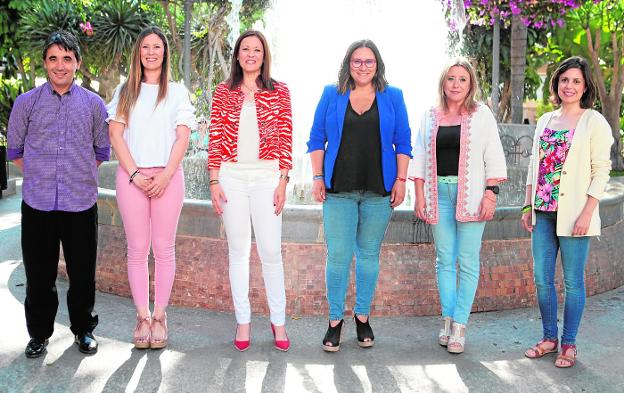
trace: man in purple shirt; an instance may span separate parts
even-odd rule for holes
[[[8,158],[23,170],[22,234],[21,238],[23,259],[27,280],[25,306],[27,328],[31,338],[25,350],[26,356],[32,359],[45,353],[49,338],[52,334],[58,301],[55,284],[59,260],[60,244],[62,244],[69,282],[67,301],[72,332],[75,336],[75,342],[81,352],[91,354],[97,352],[97,342],[92,333],[98,322],[98,316],[93,314],[95,299],[95,267],[97,248],[97,168],[101,162],[109,159],[110,149],[105,105],[100,97],[76,84],[74,78],[81,61],[80,50],[77,39],[67,31],[57,31],[49,36],[43,50],[43,62],[49,78],[45,84],[21,95],[16,100],[10,116],[8,128]]]

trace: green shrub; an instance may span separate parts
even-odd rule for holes
[[[22,81],[19,79],[14,78],[8,79],[3,79],[0,75],[0,131],[6,132],[10,113],[17,96],[23,93],[24,89]]]
[[[554,108],[553,104],[549,101],[545,103],[538,101],[536,111],[536,119],[539,119],[542,115],[546,113],[554,110]]]

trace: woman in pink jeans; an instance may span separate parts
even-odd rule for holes
[[[109,114],[109,131],[112,145],[119,162],[116,178],[117,201],[124,225],[128,248],[128,278],[137,313],[137,324],[134,331],[133,342],[136,348],[164,348],[167,344],[167,333],[166,311],[175,275],[175,240],[177,225],[184,198],[184,181],[181,161],[188,147],[190,128],[195,125],[194,109],[190,102],[188,90],[182,84],[170,82],[169,67],[170,57],[166,37],[159,28],[151,27],[140,32],[133,49],[128,79],[117,88],[113,99],[107,107]],[[148,258],[151,243],[155,261],[155,287],[154,312],[150,316]]]

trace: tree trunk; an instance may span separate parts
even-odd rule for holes
[[[624,161],[622,155],[622,140],[620,134],[620,126],[619,105],[613,105],[613,103],[609,103],[609,105],[603,104],[603,109],[602,113],[605,117],[612,129],[612,134],[614,138],[614,142],[612,146],[610,155],[613,169],[619,171],[624,170]]]
[[[36,68],[37,68],[31,61],[30,68],[30,76],[28,80],[30,81],[31,88],[33,88],[35,87],[36,79]],[[47,79],[47,74],[46,77]]]
[[[612,169],[621,171],[624,170],[624,160],[622,154],[622,141],[620,133],[620,119],[619,115],[621,106],[622,95],[622,91],[624,87],[624,70],[620,67],[620,63],[624,55],[624,48],[618,48],[618,40],[615,32],[611,32],[611,40],[612,48],[615,60],[611,69],[611,91],[607,91],[605,78],[600,62],[601,38],[602,29],[596,29],[594,37],[590,28],[586,26],[587,43],[592,65],[592,70],[597,88],[599,97],[602,104],[602,112],[611,127],[614,144],[612,145],[611,152]]]
[[[170,46],[171,50],[175,50],[178,55],[180,60],[177,65],[177,69],[180,73],[175,75],[183,74],[184,70],[182,68],[183,49],[183,45],[181,41],[178,33],[176,21],[177,7],[177,3],[166,0],[162,0],[161,3],[165,11],[166,19],[169,27],[170,33]],[[170,9],[170,5],[173,5],[174,13],[172,14]],[[174,64],[172,61],[172,67]]]
[[[97,79],[99,85],[98,94],[102,97],[105,102],[109,102],[112,100],[115,88],[119,85],[120,81],[119,63],[115,62],[108,67],[104,69],[102,69]]]
[[[208,36],[208,42],[214,42],[209,47],[209,63],[207,80],[206,87],[204,90],[206,94],[205,96],[208,103],[208,109],[211,110],[212,108],[212,86],[214,78],[214,69],[216,53],[216,45],[218,40],[216,38],[212,41],[211,40],[210,33]]]
[[[492,110],[496,118],[498,118],[499,96],[500,98],[499,85],[499,79],[500,73],[499,69],[500,63],[500,21],[495,16],[494,21],[493,32],[492,55],[492,91],[491,98]]]
[[[98,94],[98,93],[91,85],[92,80],[91,79],[90,77],[84,74],[82,76],[82,82],[81,86],[86,89],[94,93]]]
[[[511,98],[511,85],[509,80],[504,81],[500,100],[497,121],[500,123],[504,123],[509,122],[511,115],[511,110],[510,106]]]
[[[228,62],[226,61],[221,49],[222,49],[222,45],[218,44],[217,49],[217,55],[222,72],[225,77],[229,76],[230,70],[230,66]]]
[[[515,15],[512,17],[511,32],[511,51],[510,55],[511,83],[511,123],[521,124],[523,121],[524,85],[526,62],[527,40],[527,28],[520,18],[520,15]]]
[[[184,7],[184,44],[183,49],[184,71],[184,81],[187,89],[191,89],[191,48],[190,50],[191,42],[191,30],[190,26],[192,14],[192,8],[193,0],[185,0]]]
[[[35,80],[30,78],[28,74],[26,73],[24,65],[22,58],[19,54],[16,54],[16,60],[20,74],[22,78],[22,82],[24,87],[24,91],[28,91],[35,87]],[[33,64],[31,64],[31,68],[35,68]]]

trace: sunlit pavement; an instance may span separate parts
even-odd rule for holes
[[[131,299],[98,293],[96,307],[101,322],[95,332],[100,344],[99,353],[90,357],[78,352],[70,332],[65,300],[67,284],[60,279],[58,283],[60,306],[47,354],[37,359],[26,359],[22,352],[28,340],[23,309],[25,272],[21,262],[19,205],[20,195],[0,200],[0,392],[323,392],[624,392],[624,287],[589,299],[578,339],[579,359],[574,369],[562,370],[554,367],[554,354],[535,361],[524,358],[523,350],[538,341],[541,330],[538,309],[529,309],[473,314],[469,326],[466,353],[452,356],[437,344],[438,318],[371,318],[376,337],[375,347],[365,350],[357,347],[354,322],[346,324],[340,353],[324,354],[320,345],[327,323],[324,318],[308,317],[286,322],[293,347],[287,354],[273,350],[268,318],[261,316],[252,319],[252,348],[241,354],[231,345],[235,324],[233,315],[179,307],[169,308],[170,343],[166,350],[134,350],[130,342],[135,317]]]

